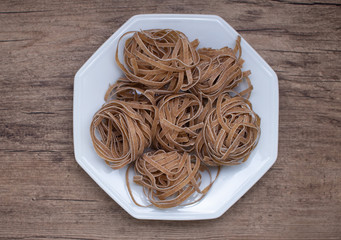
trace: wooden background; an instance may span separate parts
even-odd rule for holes
[[[247,0],[239,1],[149,1],[145,0],[93,1],[70,0],[58,1],[2,1],[0,3],[0,195],[0,239],[181,239],[341,239],[341,233],[341,83],[340,79],[341,69],[341,1],[323,1],[286,0],[258,1]],[[278,74],[280,91],[279,153],[277,162],[256,185],[219,219],[207,221],[174,222],[168,221],[144,221],[133,219],[122,209],[79,167],[74,158],[72,129],[73,81],[75,73],[100,45],[120,26],[133,15],[143,13],[198,13],[219,15],[232,25],[264,58]]]

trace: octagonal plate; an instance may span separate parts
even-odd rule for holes
[[[124,24],[102,45],[80,69],[75,76],[74,89],[74,107],[73,112],[75,158],[79,164],[104,191],[132,216],[139,219],[178,220],[188,220],[211,219],[219,217],[225,212],[263,176],[276,160],[278,144],[278,82],[276,74],[271,68],[243,38],[242,41],[242,56],[245,61],[244,68],[252,71],[251,79],[254,89],[250,99],[255,110],[261,118],[261,135],[260,140],[247,162],[237,166],[223,168],[219,177],[207,195],[198,203],[184,207],[177,207],[165,210],[149,207],[138,207],[132,201],[127,190],[125,180],[125,173],[126,169],[114,170],[107,166],[103,160],[99,158],[93,148],[89,132],[89,127],[94,114],[104,102],[104,94],[110,84],[112,84],[123,74],[115,63],[114,56],[119,37],[127,31],[157,28],[169,28],[183,31],[192,41],[197,37],[200,41],[199,47],[206,47],[219,48],[227,45],[233,47],[238,34],[233,28],[220,17],[212,15],[188,15],[155,14],[151,15],[138,15],[131,18]],[[145,200],[141,189],[133,184],[133,191],[138,200],[144,202]]]

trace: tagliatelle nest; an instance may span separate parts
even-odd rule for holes
[[[234,49],[226,47],[220,49],[202,48],[198,50],[200,57],[200,61],[197,67],[200,70],[201,74],[199,81],[194,87],[193,91],[195,91],[211,100],[215,100],[221,93],[227,90],[232,90],[236,87],[245,79],[248,86],[246,89],[239,93],[239,95],[249,98],[252,88],[252,86],[249,77],[250,71],[243,72],[241,69],[244,61],[241,57],[241,49],[240,42],[241,38],[239,36]]]
[[[151,128],[133,108],[133,106],[129,103],[118,100],[113,100],[102,106],[102,107],[94,116],[90,128],[90,132],[94,147],[98,155],[113,169],[118,169],[134,161],[143,154],[145,148],[150,146],[152,137]],[[96,137],[96,130],[98,134]]]
[[[198,121],[198,120],[203,108],[201,103],[197,97],[190,93],[180,93],[182,94],[166,95],[158,102],[158,116],[159,124],[157,128],[155,147],[157,149],[161,148],[169,151],[178,150],[188,152],[194,150],[196,138],[204,123]]]
[[[193,155],[186,153],[181,154],[175,151],[170,152],[166,152],[163,150],[157,150],[159,151],[145,153],[142,157],[137,160],[135,164],[135,173],[133,180],[135,183],[143,187],[144,193],[152,205],[153,205],[159,208],[168,208],[178,206],[191,196],[195,191],[199,195],[191,202],[184,204],[188,205],[198,201],[205,195],[212,185],[215,180],[212,180],[210,171],[206,168],[200,165],[200,159]],[[202,180],[202,176],[201,171],[206,171],[209,173],[210,181],[206,187],[201,190],[200,188]],[[129,183],[129,167],[127,170],[126,179],[128,187],[128,190],[135,204],[142,206],[141,204],[137,203],[133,196]]]
[[[157,123],[158,117],[158,109],[156,105],[155,93],[152,91],[144,90],[140,84],[132,83],[126,79],[122,78],[117,80],[117,82],[109,87],[105,95],[105,101],[109,101],[115,99],[127,102],[129,102],[130,106],[138,112],[141,116],[144,122],[145,122],[150,126],[152,134],[152,139],[154,139],[156,132]]]
[[[216,108],[214,109],[207,115],[203,129],[197,139],[196,150],[197,154],[206,164],[211,166],[230,165],[236,165],[247,160],[251,152],[257,144],[260,133],[260,119],[256,113],[252,109],[251,103],[247,100],[241,97],[235,97],[231,98],[226,92],[217,98]]]
[[[180,90],[186,91],[195,85],[199,79],[198,75],[195,79],[192,74],[193,69],[199,62],[200,58],[196,49],[198,41],[189,42],[188,38],[182,32],[170,29],[152,29],[126,33],[122,37],[128,34],[134,35],[125,42],[123,54],[125,65],[120,62],[118,55],[118,47],[116,53],[116,61],[118,65],[122,70],[130,81],[143,84],[147,88],[154,89],[158,92],[166,93],[173,92],[177,92]]]

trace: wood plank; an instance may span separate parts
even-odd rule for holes
[[[208,1],[204,2],[189,0],[168,2],[143,0],[139,1],[83,1],[5,0],[0,2],[0,214],[0,239],[205,239],[341,239],[341,177],[340,173],[341,145],[341,45],[341,3],[336,0],[320,1],[288,0],[260,1]],[[92,179],[74,161],[72,129],[73,79],[75,73],[100,45],[118,28],[133,15],[143,13],[198,13],[219,15],[235,28],[264,58],[278,74],[280,91],[279,153],[277,162],[255,186],[221,217],[215,220],[193,222],[145,221],[133,219],[96,185]]]

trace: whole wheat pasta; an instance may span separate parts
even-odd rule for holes
[[[113,169],[119,169],[132,162],[142,155],[145,148],[150,146],[152,137],[151,128],[145,122],[141,116],[135,111],[130,103],[117,100],[113,100],[103,105],[99,111],[94,116],[90,128],[90,133],[94,148],[98,155]],[[96,130],[98,134],[96,136]]]
[[[135,164],[135,173],[133,180],[135,183],[142,186],[145,195],[151,204],[159,208],[169,208],[181,205],[188,205],[198,201],[206,194],[212,185],[216,178],[213,180],[209,169],[201,166],[200,159],[193,155],[186,153],[181,154],[175,151],[170,152],[166,152],[163,150],[157,150],[159,151],[145,153],[142,157],[137,160]],[[210,181],[203,189],[200,189],[202,178],[202,171],[207,171],[209,175]],[[130,188],[129,179],[129,169],[128,167],[126,178],[128,189],[133,201],[139,206],[143,206],[135,200],[135,199]],[[189,198],[193,193],[197,193],[197,197],[190,202],[182,204],[185,200]],[[218,168],[218,172],[216,176],[220,173]]]
[[[252,109],[251,103],[247,100],[241,97],[235,97],[231,98],[228,93],[224,93],[217,98],[216,108],[212,109],[206,118],[204,126],[197,139],[196,148],[196,152],[203,162],[210,166],[231,165],[239,164],[247,160],[251,152],[255,147],[257,145],[260,133],[260,119],[256,113]]]
[[[194,150],[196,138],[204,123],[197,121],[203,109],[201,102],[196,96],[190,93],[180,93],[178,94],[166,95],[159,101],[158,106],[159,109],[158,116],[159,123],[157,127],[156,140],[154,145],[156,149],[161,148],[170,151],[176,150],[190,152]]]
[[[223,91],[235,89],[244,79],[248,85],[247,89],[243,90],[239,95],[246,96],[248,99],[252,89],[252,86],[249,77],[251,72],[247,71],[243,72],[241,69],[244,61],[241,57],[241,47],[240,43],[241,39],[239,36],[236,41],[235,49],[224,47],[220,49],[202,48],[198,50],[200,57],[200,61],[197,67],[201,73],[199,81],[194,87],[197,94],[200,93],[204,96],[214,101]],[[196,68],[193,72],[199,72]]]
[[[189,42],[188,38],[182,32],[170,29],[153,29],[125,33],[121,38],[128,34],[134,35],[126,41],[124,47],[124,61],[125,65],[121,63],[118,54],[118,47],[116,51],[116,61],[118,65],[122,70],[130,81],[143,84],[146,88],[150,88],[162,93],[177,92],[180,90],[186,91],[195,85],[199,79],[199,74],[195,79],[192,74],[193,69],[199,62],[200,58],[196,49],[198,41]]]
[[[148,102],[155,105],[155,100],[154,95],[156,94],[152,91],[143,89],[144,86],[138,83],[134,83],[129,80],[126,78],[119,78],[114,84],[110,85],[105,94],[104,99],[107,102],[116,99],[129,102],[134,101],[138,102],[149,103]]]
[[[158,109],[156,105],[155,93],[150,90],[144,90],[140,84],[133,83],[126,79],[120,77],[117,82],[109,87],[104,97],[106,102],[111,100],[116,99],[126,102],[129,102],[130,106],[138,112],[146,123],[150,126],[152,134],[152,139],[154,139],[156,133],[156,129],[158,117]]]
[[[134,168],[133,182],[141,186],[150,206],[161,208],[168,208],[192,204],[201,200],[209,190],[220,172],[220,166],[239,164],[247,160],[251,152],[257,145],[260,134],[260,118],[252,109],[251,103],[247,100],[250,96],[253,87],[249,78],[251,71],[242,71],[244,61],[241,57],[241,37],[237,37],[235,48],[224,47],[220,49],[202,48],[197,50],[199,43],[198,39],[190,42],[184,33],[170,29],[152,29],[125,33],[120,39],[116,51],[115,59],[125,76],[109,87],[104,97],[106,103],[95,113],[90,126],[90,133],[95,151],[113,170],[127,166],[126,181],[128,191],[134,203],[140,206],[145,206],[135,200],[129,180],[129,169]],[[118,49],[121,40],[127,35],[131,36],[124,42],[123,55],[124,63],[120,62]],[[235,90],[244,80],[247,84],[247,88],[241,91]],[[209,175],[209,184],[202,186],[204,173]],[[218,167],[217,175],[212,179],[211,166]]]

